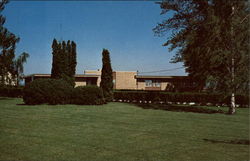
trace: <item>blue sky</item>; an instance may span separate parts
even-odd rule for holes
[[[167,48],[161,45],[166,41],[167,37],[160,37],[154,36],[152,29],[167,16],[160,15],[161,10],[159,6],[153,2],[137,1],[103,1],[46,1],[12,1],[7,4],[3,14],[6,18],[5,27],[22,39],[17,45],[16,56],[25,51],[29,53],[30,57],[25,65],[25,74],[42,73],[50,73],[52,60],[51,49],[51,45],[54,37],[58,40],[72,40],[76,42],[77,46],[77,69],[75,73],[82,74],[84,70],[90,70],[101,69],[102,65],[101,58],[102,49],[105,48],[110,51],[113,70],[132,71],[138,70],[140,72],[154,71],[182,67],[181,63],[176,64],[168,63],[175,53],[169,53]],[[161,73],[151,73],[155,75],[165,74],[163,75],[187,75],[183,69]]]

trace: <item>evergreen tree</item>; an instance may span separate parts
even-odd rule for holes
[[[52,78],[59,79],[63,79],[73,86],[75,86],[75,80],[74,75],[75,77],[76,63],[76,44],[72,42],[72,44],[68,39],[67,43],[64,41],[58,43],[56,40],[57,39],[54,39],[52,45],[52,52],[53,56],[52,67],[51,75],[52,73]]]
[[[73,40],[71,43],[71,50],[70,54],[71,52],[70,59],[70,75],[73,76],[75,75],[76,68],[77,62],[76,60],[77,58],[76,44]]]
[[[214,91],[222,93],[226,96],[230,94],[232,98],[231,101],[231,106],[228,113],[233,114],[235,111],[235,94],[244,94],[248,93],[248,83],[249,85],[248,75],[243,73],[249,73],[248,63],[249,64],[248,44],[249,38],[249,9],[246,1],[206,0],[201,1],[197,0],[183,1],[172,0],[170,1],[164,1],[160,3],[162,10],[162,14],[172,12],[174,16],[157,25],[154,31],[157,34],[162,34],[169,31],[172,31],[172,35],[164,45],[166,46],[170,46],[170,51],[177,49],[177,52],[172,62],[178,62],[183,61],[189,75],[203,84],[207,82],[211,85]]]
[[[51,78],[53,78],[58,79],[59,77],[58,60],[59,62],[58,58],[59,54],[59,45],[56,39],[54,39],[52,45],[52,56],[53,54],[52,61],[52,65],[51,74]]]
[[[71,58],[72,52],[71,42],[72,41],[68,40],[66,45],[66,49],[67,61],[68,66],[67,67],[67,72],[66,70],[67,74],[67,75],[72,76],[71,73],[71,60],[72,62]]]
[[[107,49],[103,49],[102,55],[102,59],[103,67],[102,65],[101,78],[100,87],[102,88],[103,92],[103,93],[105,100],[109,102],[113,100],[113,74],[111,64],[109,52]]]

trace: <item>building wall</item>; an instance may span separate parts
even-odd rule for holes
[[[97,69],[99,70],[84,70],[84,74],[91,75],[98,75],[97,82],[97,86],[101,87],[100,86],[101,78],[101,70]]]
[[[138,72],[133,72],[119,71],[115,71],[113,75],[114,83],[114,89],[132,89],[136,90],[137,88],[135,76],[137,73]]]
[[[140,90],[166,90],[166,87],[169,86],[174,86],[173,84],[173,80],[171,79],[156,79],[159,81],[160,85],[160,87],[156,87],[152,86],[150,87],[146,86],[145,80],[155,80],[153,79],[148,78],[146,79],[137,79],[137,89]]]
[[[169,82],[161,82],[161,90],[166,90],[166,87],[169,86],[173,86],[173,83]]]
[[[84,74],[86,74],[89,75],[87,74],[92,75],[101,75],[101,70],[84,70]]]
[[[140,90],[145,90],[146,85],[145,82],[146,81],[142,81],[138,80],[137,83],[137,89]]]
[[[113,77],[114,89],[143,90],[166,90],[166,88],[170,91],[177,87],[186,86],[187,83],[190,82],[186,77],[173,77],[169,76],[163,77],[159,77],[155,76],[151,77],[144,76],[146,77],[139,77],[137,76],[137,72],[133,71],[113,71]],[[99,70],[85,70],[83,76],[79,76],[79,75],[75,77],[75,82],[76,86],[84,86],[90,84],[95,84],[100,87],[101,77],[101,71]],[[42,78],[48,78],[51,76],[49,75],[42,75],[36,74],[35,76],[33,75],[30,76],[25,78],[25,84],[35,79]],[[149,83],[150,79],[152,83]],[[144,81],[147,80],[147,83]]]
[[[86,84],[86,79],[84,78],[75,78],[75,87],[80,86],[85,86]]]

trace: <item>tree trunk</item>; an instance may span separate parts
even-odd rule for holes
[[[231,105],[230,105],[228,113],[230,114],[234,114],[236,111],[235,97],[235,95],[236,94],[232,93],[231,98]]]
[[[16,86],[19,87],[19,81],[20,81],[18,72],[17,71],[16,78]]]
[[[231,105],[230,105],[228,113],[230,114],[234,114],[236,112],[235,97],[235,79],[234,81],[235,77],[235,70],[234,55],[234,51],[232,48],[232,55],[231,64],[232,62],[231,69],[231,82],[232,86],[230,87],[232,87],[231,100]],[[231,31],[232,43],[233,41],[233,28],[231,25]],[[234,6],[232,6],[232,12],[231,16],[233,16],[234,12]]]

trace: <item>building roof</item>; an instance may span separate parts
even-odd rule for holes
[[[136,75],[135,78],[137,79],[141,79],[139,78],[144,79],[166,79],[173,78],[178,79],[187,78],[187,76],[161,76],[147,75]]]
[[[99,77],[100,75],[86,74],[76,74],[75,77],[78,78],[93,77]],[[51,74],[33,74],[29,75],[27,75],[23,78],[33,77],[31,76],[38,77],[51,77]]]

